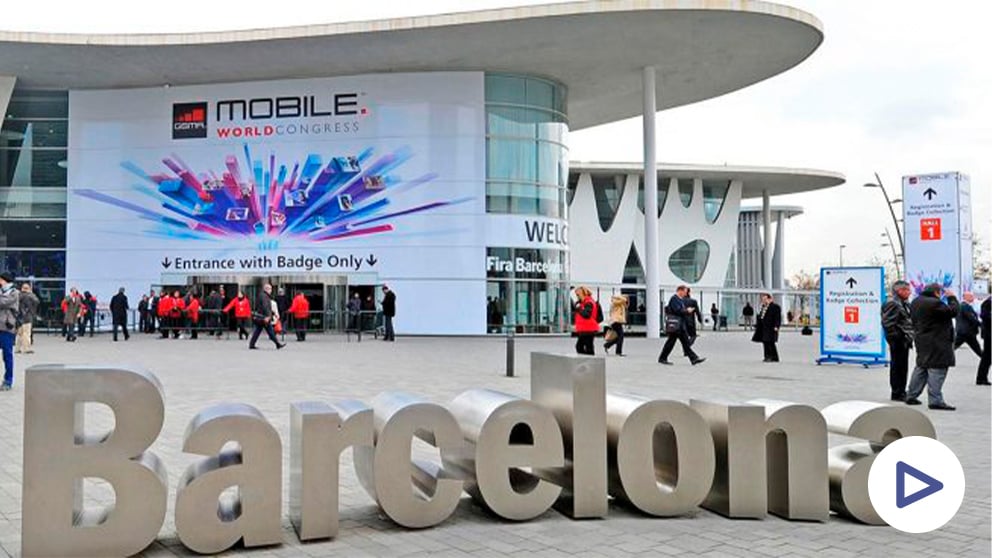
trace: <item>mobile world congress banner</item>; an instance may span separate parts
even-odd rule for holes
[[[821,269],[820,278],[821,301],[820,306],[822,314],[820,342],[821,358],[816,362],[855,362],[865,364],[885,364],[886,345],[881,322],[881,308],[885,301],[884,272],[883,267],[833,267]]]
[[[485,300],[485,116],[482,72],[443,72],[274,81],[146,89],[70,92],[67,252],[67,284],[109,295],[122,285],[135,294],[175,276],[285,275],[326,273],[374,277],[393,286],[407,320],[398,320],[399,330],[411,333],[484,333],[485,305],[464,307],[464,300]]]
[[[903,194],[906,274],[917,295],[926,284],[937,283],[947,288],[953,288],[959,293],[972,288],[973,265],[973,241],[969,176],[956,172],[907,176],[903,178]]]

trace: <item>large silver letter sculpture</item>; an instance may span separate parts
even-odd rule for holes
[[[890,443],[902,437],[917,436],[936,438],[936,433],[932,424],[924,414],[905,406],[863,401],[845,401],[825,407],[822,412],[830,431],[842,435],[860,438],[869,441],[831,447],[828,454],[830,497],[831,508],[838,513],[868,524],[879,525],[885,524],[875,511],[868,496],[868,473],[877,453]]]
[[[779,401],[761,400],[739,405],[692,400],[691,404],[709,423],[716,447],[717,467],[713,487],[703,506],[726,516],[736,518],[763,518],[768,511],[787,519],[826,521],[829,515],[827,475],[827,434],[824,419],[815,408]]]
[[[348,400],[338,402],[330,406],[319,402],[298,402],[291,405],[290,519],[301,541],[334,537],[338,534],[339,514],[339,458],[343,450],[350,446],[373,446],[373,413],[371,408],[358,401]]]
[[[33,366],[26,371],[22,503],[22,556],[128,556],[139,552],[154,541],[164,521],[168,493],[166,472],[156,455],[145,451],[154,441],[162,428],[164,413],[164,398],[161,385],[151,373],[137,370],[71,365]],[[86,401],[106,404],[114,413],[115,429],[102,435],[88,435],[84,432],[83,405]],[[83,508],[83,478],[101,478],[115,488],[114,506],[99,510],[88,510]]]
[[[609,394],[606,399],[610,470],[610,493],[644,512],[658,516],[676,516],[693,512],[709,493],[715,471],[715,457],[713,441],[708,425],[699,414],[683,403],[671,401],[650,401],[636,397]]]
[[[535,352],[531,354],[531,400],[552,411],[564,435],[566,465],[564,469],[556,468],[536,469],[535,474],[564,488],[565,492],[557,507],[565,513],[577,518],[605,517],[608,511],[607,481],[605,360],[601,358]]]
[[[503,518],[514,520],[528,520],[540,515],[549,509],[561,493],[560,487],[538,478],[521,468],[537,468],[560,467],[564,465],[564,453],[561,432],[552,413],[530,401],[507,394],[485,389],[474,389],[462,393],[452,401],[450,408],[462,429],[462,434],[470,446],[464,458],[454,460],[451,464],[467,477],[466,489],[476,502],[486,507]]]
[[[184,437],[183,452],[209,456],[191,465],[186,471],[177,488],[175,511],[176,532],[181,542],[190,549],[200,553],[219,553],[242,539],[246,548],[282,543],[281,517],[282,475],[281,442],[277,432],[256,408],[243,404],[223,404],[204,409],[191,420]],[[222,493],[233,487],[236,494],[230,498],[222,498]]]
[[[460,429],[452,414],[445,408],[412,395],[399,392],[383,392],[373,400],[375,432],[375,447],[359,446],[354,449],[355,468],[362,485],[387,516],[400,525],[411,528],[423,528],[437,525],[449,517],[460,501],[463,481],[455,479],[437,463],[410,459],[414,436],[439,449],[443,462],[456,457],[453,453],[462,450],[464,446]]]

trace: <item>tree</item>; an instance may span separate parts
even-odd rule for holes
[[[796,290],[818,290],[820,286],[820,279],[819,274],[812,274],[801,270],[795,274],[794,274],[790,282],[791,287]]]

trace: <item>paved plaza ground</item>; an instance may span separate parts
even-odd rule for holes
[[[173,520],[175,483],[187,465],[199,457],[181,453],[183,431],[196,412],[218,402],[245,402],[258,407],[282,435],[284,450],[284,492],[288,491],[289,409],[292,401],[355,398],[369,402],[378,392],[389,389],[410,391],[442,404],[469,388],[484,387],[528,396],[530,351],[571,352],[573,341],[567,338],[517,338],[517,378],[504,377],[504,344],[496,338],[401,338],[393,345],[368,339],[359,344],[338,335],[315,336],[277,352],[270,344],[258,343],[264,350],[248,351],[242,341],[209,339],[166,341],[140,334],[128,342],[112,343],[108,335],[71,344],[39,333],[36,355],[17,355],[17,385],[13,392],[0,394],[0,557],[20,554],[23,403],[23,369],[38,363],[136,364],[158,375],[167,394],[164,430],[153,448],[169,468],[170,508],[158,540],[143,554],[149,556],[191,555],[176,539]],[[870,527],[834,517],[825,524],[789,522],[770,515],[765,520],[729,520],[702,509],[691,518],[655,519],[612,504],[607,519],[571,521],[553,510],[528,523],[512,523],[493,518],[465,498],[452,518],[437,527],[416,532],[399,528],[383,517],[359,485],[352,469],[350,451],[343,458],[341,489],[341,532],[336,540],[301,544],[284,518],[284,545],[259,549],[236,548],[226,554],[257,558],[279,556],[570,556],[585,557],[646,555],[727,556],[990,556],[990,452],[990,389],[973,385],[978,358],[962,349],[945,387],[946,400],[960,409],[951,413],[927,411],[940,437],[960,458],[967,476],[965,501],[956,517],[944,528],[929,534],[909,535],[887,527]],[[881,369],[867,370],[857,366],[815,366],[816,338],[784,333],[781,345],[782,364],[761,364],[761,349],[743,332],[704,333],[695,347],[708,361],[694,368],[681,358],[670,368],[656,364],[659,341],[627,339],[627,358],[607,357],[607,390],[632,393],[655,399],[714,398],[743,401],[755,398],[776,398],[808,403],[820,408],[834,402],[854,399],[887,400],[887,373]]]

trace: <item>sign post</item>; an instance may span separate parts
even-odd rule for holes
[[[903,191],[906,275],[917,296],[927,284],[936,283],[960,293],[972,289],[972,254],[973,246],[969,176],[956,172],[903,176]]]
[[[820,357],[815,361],[818,365],[825,362],[861,364],[865,367],[887,365],[885,338],[881,323],[881,311],[885,298],[884,268],[880,267],[833,267],[820,269],[820,305],[822,316],[820,335]]]

